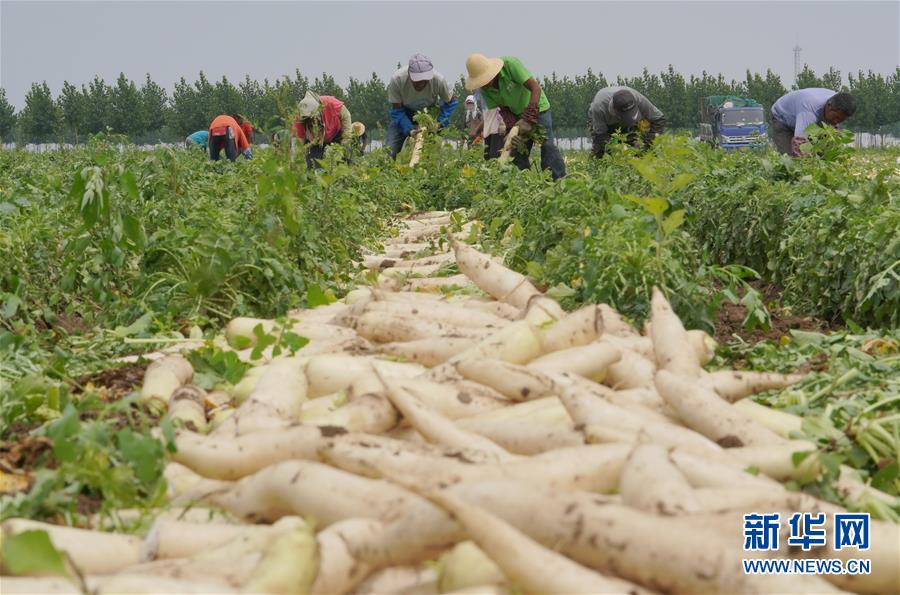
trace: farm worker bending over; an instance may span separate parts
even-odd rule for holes
[[[620,132],[627,134],[627,142],[633,146],[638,146],[638,140],[645,151],[654,138],[664,130],[666,123],[665,115],[641,93],[626,86],[610,86],[598,91],[590,105],[588,111],[590,130],[592,137],[592,155],[598,158],[605,154],[607,145],[613,133]]]
[[[836,126],[855,113],[857,107],[855,98],[848,92],[835,93],[832,89],[816,88],[807,88],[790,92],[778,99],[771,108],[773,141],[778,151],[783,154],[800,155],[800,146],[807,141],[806,128],[811,124],[825,124]]]
[[[400,152],[407,137],[418,132],[413,120],[415,113],[426,108],[438,106],[440,110],[437,119],[440,126],[449,125],[449,120],[458,103],[448,82],[440,73],[436,72],[430,59],[421,54],[415,54],[410,59],[407,67],[400,68],[393,74],[387,88],[388,100],[391,104],[390,115],[391,121],[386,131],[385,143],[394,158]]]
[[[368,135],[364,123],[358,121],[351,123],[351,128],[354,138],[356,138],[359,146],[359,152],[364,153],[368,143]]]
[[[520,128],[513,162],[521,169],[529,168],[529,154],[534,142],[530,135],[539,123],[543,128],[546,138],[541,146],[541,168],[550,170],[554,181],[566,175],[565,163],[558,149],[553,143],[552,120],[549,101],[536,80],[519,59],[513,57],[489,58],[477,53],[469,56],[466,62],[468,76],[464,84],[469,91],[479,89],[488,109],[499,107],[507,108],[518,120],[514,124]]]
[[[247,138],[235,118],[221,113],[210,123],[208,144],[210,159],[218,162],[223,147],[229,160],[234,161],[240,152],[247,159],[252,159],[252,155]]]
[[[488,109],[485,101],[480,92],[476,91],[475,95],[480,107],[483,120],[481,134],[484,141],[484,160],[496,159],[500,157],[504,145],[504,141],[507,130],[507,125],[511,126],[515,124],[516,119],[508,109],[496,107]]]
[[[294,122],[293,133],[299,140],[310,145],[306,155],[307,166],[313,168],[320,167],[317,161],[324,158],[326,147],[333,143],[341,143],[349,154],[353,136],[351,115],[343,102],[332,96],[321,96],[311,91],[307,91],[305,96],[298,105],[299,119]]]
[[[207,130],[199,130],[187,136],[185,140],[185,147],[189,149],[193,147],[198,147],[206,151],[208,145],[209,131]]]
[[[254,132],[251,124],[240,114],[236,114],[234,117],[244,134],[250,144],[254,143]]]
[[[465,126],[469,144],[470,146],[477,143],[481,140],[484,122],[482,113],[478,106],[474,95],[468,95],[465,101]]]

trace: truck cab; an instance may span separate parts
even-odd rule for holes
[[[727,150],[755,149],[764,148],[768,144],[764,111],[762,106],[754,100],[742,97],[726,96],[714,96],[701,99],[700,139]]]

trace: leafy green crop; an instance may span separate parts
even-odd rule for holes
[[[763,371],[790,371],[812,367],[814,371],[804,380],[788,389],[761,395],[757,399],[767,405],[803,417],[802,433],[818,445],[824,473],[810,489],[829,500],[841,501],[832,484],[839,474],[840,464],[856,469],[876,488],[892,495],[900,495],[900,380],[900,335],[896,332],[844,332],[827,335],[794,330],[779,343],[766,342],[753,345],[734,345],[722,351],[718,363]],[[882,517],[886,515],[900,521],[900,511],[872,510]]]

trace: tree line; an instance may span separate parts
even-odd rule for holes
[[[121,74],[112,85],[98,77],[78,87],[66,81],[55,98],[46,82],[34,83],[26,95],[24,107],[17,113],[0,87],[0,138],[4,142],[83,142],[98,132],[121,134],[138,143],[181,140],[191,132],[205,128],[218,112],[242,114],[264,133],[283,126],[283,117],[289,114],[308,89],[344,100],[354,119],[363,122],[376,138],[381,136],[389,121],[386,83],[374,72],[368,80],[351,79],[345,88],[326,73],[311,80],[297,69],[292,77],[286,76],[273,82],[254,80],[247,76],[235,85],[225,77],[212,82],[202,71],[193,83],[181,78],[170,93],[148,75],[139,84]],[[710,95],[731,94],[753,97],[767,108],[788,90],[778,75],[769,70],[764,74],[747,72],[744,80],[726,80],[723,75],[700,74],[686,77],[671,66],[656,74],[645,69],[638,77],[617,77],[614,82],[589,69],[584,75],[544,77],[541,82],[551,102],[557,137],[576,137],[586,134],[587,109],[596,91],[610,84],[628,85],[644,94],[666,114],[670,128],[692,130],[697,127],[699,98]],[[850,91],[858,98],[859,112],[844,125],[855,131],[900,135],[900,67],[887,76],[871,71],[848,75],[847,80],[833,67],[820,76],[806,65],[791,88],[821,87]],[[454,115],[456,125],[463,124],[462,100],[466,95],[462,77],[454,83],[461,106]]]

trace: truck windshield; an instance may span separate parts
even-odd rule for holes
[[[749,109],[739,109],[729,110],[722,113],[722,123],[727,126],[736,126],[759,125],[764,123],[763,112],[760,108]]]

